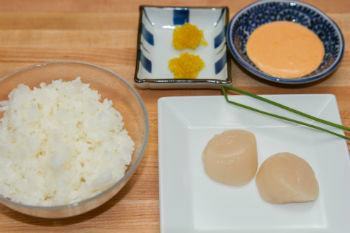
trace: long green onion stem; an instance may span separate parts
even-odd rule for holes
[[[350,128],[345,126],[341,125],[319,118],[313,116],[292,108],[286,106],[271,100],[248,92],[231,86],[226,85],[222,87],[222,91],[226,101],[231,104],[262,114],[287,121],[295,123],[325,132],[350,141],[350,137],[345,136],[343,135],[324,128],[298,120],[268,112],[246,105],[233,101],[229,99],[227,94],[227,90],[231,91],[251,97],[262,101],[286,110],[288,111],[302,116],[319,122],[343,130],[350,131]]]

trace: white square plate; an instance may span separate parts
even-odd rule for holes
[[[159,119],[158,125],[159,139],[160,211],[162,233],[265,233],[343,233],[350,232],[350,164],[347,146],[345,140],[314,130],[275,119],[227,104],[222,96],[210,97],[171,97],[161,98],[158,103]],[[202,151],[209,140],[216,134],[229,129],[246,129],[254,133],[257,139],[259,165],[271,154],[284,151],[294,153],[308,161],[315,171],[320,187],[320,194],[316,202],[297,204],[275,205],[264,202],[259,196],[254,180],[242,187],[231,187],[214,182],[205,174],[202,163]],[[331,95],[275,95],[267,97],[287,105],[325,119],[340,123],[340,119],[335,97]],[[244,96],[230,96],[235,100],[261,109],[296,118],[302,119],[292,114]]]

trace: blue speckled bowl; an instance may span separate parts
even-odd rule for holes
[[[325,14],[316,8],[307,4],[296,1],[281,1],[268,0],[264,1],[259,1],[248,6],[237,13],[230,22],[227,28],[227,44],[235,60],[248,71],[258,77],[273,82],[283,84],[304,84],[314,82],[323,79],[334,71],[342,58],[344,50],[344,41],[342,33],[336,23]],[[259,70],[249,59],[246,52],[246,43],[251,33],[258,27],[263,24],[274,21],[291,21],[299,23],[305,26],[317,34],[323,42],[325,49],[325,55],[322,63],[317,69],[308,75],[297,79],[285,79],[278,77],[273,77]]]

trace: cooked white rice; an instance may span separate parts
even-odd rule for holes
[[[4,114],[0,122],[0,193],[14,201],[26,204],[47,206],[67,204],[88,198],[104,190],[123,177],[127,167],[131,160],[134,144],[123,126],[122,116],[112,105],[112,101],[106,99],[102,100],[99,93],[78,79],[66,82],[57,79],[50,84],[40,84],[40,87],[31,89],[27,86],[21,84],[9,93],[9,100],[0,103],[0,109]]]

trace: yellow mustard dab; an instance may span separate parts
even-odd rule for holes
[[[176,79],[195,79],[198,75],[200,71],[204,68],[205,64],[201,58],[199,56],[190,54],[191,53],[182,53],[179,57],[173,58],[170,60],[168,65],[170,70],[174,75],[175,80]]]
[[[190,23],[185,23],[184,25],[176,27],[174,30],[173,35],[173,44],[174,48],[178,50],[189,49],[195,49],[200,45],[204,46],[208,45],[204,37],[203,33],[204,32],[197,27],[197,26]]]

